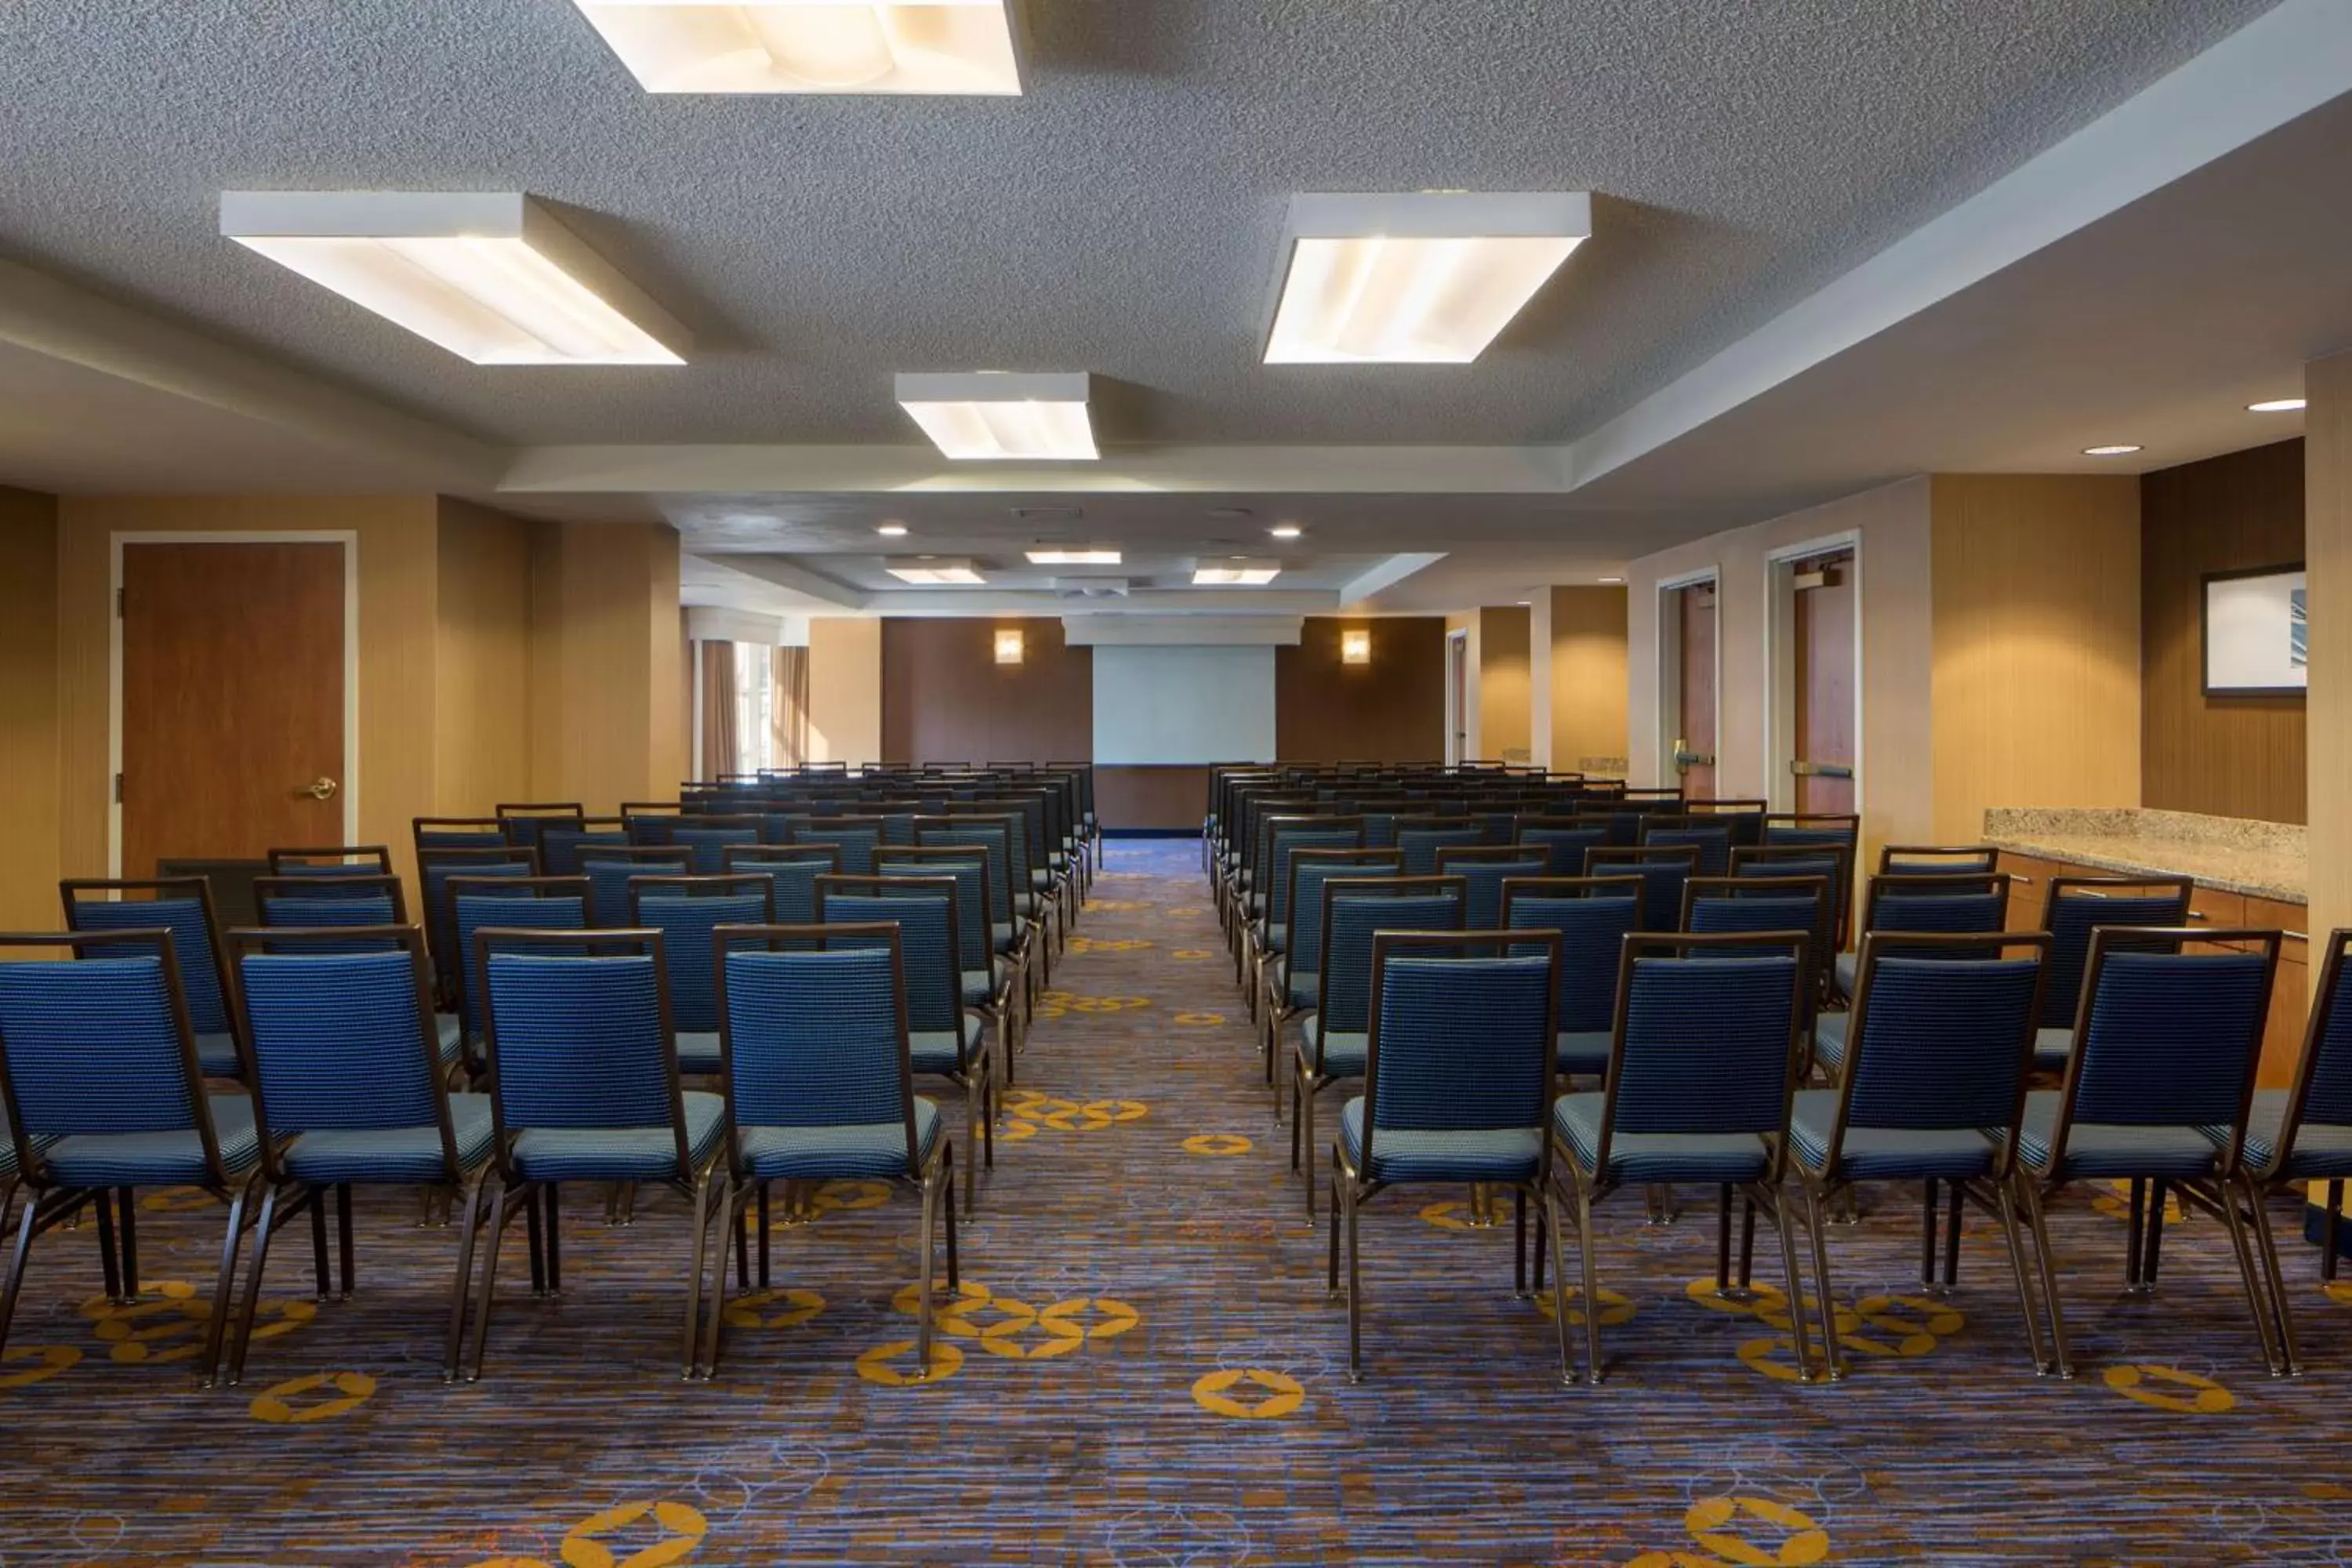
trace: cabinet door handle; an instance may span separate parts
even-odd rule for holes
[[[2192,910],[2188,912],[2188,920],[2194,921],[2205,921],[2209,920],[2209,915],[2204,911]]]

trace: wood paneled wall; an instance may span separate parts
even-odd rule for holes
[[[882,741],[881,621],[872,618],[850,616],[819,616],[810,620],[810,761],[846,763],[853,766],[885,760]]]
[[[1108,764],[1094,768],[1097,818],[1111,831],[1198,829],[1204,815],[1209,768],[1196,765],[1135,765]]]
[[[530,522],[469,503],[443,498],[438,501],[436,572],[438,634],[435,667],[435,811],[446,816],[488,815],[499,802],[530,799],[531,788],[529,711],[530,698]]]
[[[57,921],[60,809],[58,574],[58,526],[56,497],[0,487],[0,819],[8,823],[12,843],[0,860],[0,930],[52,930]]]
[[[1276,750],[1285,760],[1329,761],[1426,762],[1440,759],[1444,752],[1445,620],[1434,616],[1366,619],[1307,617],[1299,645],[1277,648],[1276,664]],[[1341,663],[1341,631],[1370,629],[1372,655],[1368,665],[1350,666]]]
[[[1621,775],[1628,765],[1629,622],[1627,591],[1621,585],[1553,587],[1544,591],[1549,611],[1549,765],[1554,769]]]
[[[2201,578],[2205,574],[2301,562],[2305,552],[2305,449],[2301,437],[2147,474],[2141,479],[2142,561],[2143,805],[2153,807],[2302,824],[2306,815],[2305,698],[2207,698],[2202,692]]]
[[[1478,668],[1477,682],[1479,759],[1524,763],[1532,755],[1531,647],[1531,612],[1528,606],[1486,606],[1478,610]]]
[[[1089,759],[1092,754],[1092,650],[1068,647],[1058,617],[954,618],[893,617],[883,620],[881,637],[881,735],[884,758],[896,761],[1055,761]],[[1024,659],[1019,665],[998,665],[994,659],[993,635],[1000,626],[1024,632]]]

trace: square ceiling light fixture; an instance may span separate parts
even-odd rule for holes
[[[1281,263],[1282,278],[1264,357],[1266,363],[1468,363],[1475,360],[1591,231],[1589,193],[1502,194],[1432,192],[1391,195],[1295,195],[1291,200]]]
[[[1197,563],[1192,577],[1193,585],[1262,585],[1271,583],[1279,574],[1282,564],[1277,561],[1234,557],[1221,561]]]
[[[1018,628],[998,628],[993,633],[994,662],[999,665],[1019,665],[1024,662],[1024,632]]]
[[[574,0],[579,8],[648,93],[936,94],[1012,96],[1021,92],[1015,0],[930,0],[919,4],[854,4],[833,0],[751,0],[739,4],[705,4],[691,0]]]
[[[476,364],[681,364],[692,341],[688,332],[530,197],[520,193],[224,192],[219,201],[222,234]]]
[[[885,561],[885,568],[891,575],[909,584],[922,585],[979,585],[986,581],[968,559],[952,559],[931,556],[920,556],[910,558],[896,558]]]
[[[1122,563],[1123,554],[1119,549],[1104,547],[1036,548],[1026,552],[1026,559],[1034,564],[1049,565],[1118,565]]]
[[[976,373],[901,374],[896,377],[896,398],[948,458],[961,460],[1090,460],[1098,458],[1088,415],[1090,376],[1087,374]]]

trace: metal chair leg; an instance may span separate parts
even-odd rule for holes
[[[546,1294],[551,1297],[561,1295],[562,1286],[559,1184],[550,1181],[541,1186],[541,1195],[544,1210],[544,1235]]]
[[[2321,1251],[2320,1272],[2323,1282],[2333,1282],[2337,1277],[2339,1258],[2339,1233],[2346,1184],[2339,1179],[2326,1183],[2321,1225]]]
[[[127,1305],[136,1296],[135,1285],[127,1292],[122,1283],[119,1249],[115,1237],[111,1194],[101,1190],[95,1204],[96,1224],[106,1297],[113,1305]]]
[[[23,1205],[16,1242],[11,1253],[4,1282],[0,1282],[0,1353],[5,1353],[11,1323],[32,1241],[36,1233],[39,1208],[39,1192],[29,1193]]]
[[[1568,1288],[1562,1247],[1561,1226],[1557,1194],[1549,1183],[1543,1191],[1541,1210],[1538,1215],[1536,1265],[1538,1291],[1541,1292],[1545,1238],[1549,1235],[1554,1282],[1551,1299],[1560,1360],[1560,1376],[1563,1386],[1573,1386],[1576,1380],[1569,1321]],[[1599,1301],[1587,1298],[1587,1317],[1597,1315]]]
[[[707,1167],[693,1181],[691,1221],[694,1227],[689,1251],[684,1341],[682,1350],[682,1381],[694,1381],[698,1373],[698,1349],[701,1321],[702,1276],[710,1226],[709,1199],[715,1171]]]
[[[1803,1184],[1806,1227],[1810,1235],[1816,1282],[1820,1294],[1820,1314],[1829,1378],[1833,1382],[1843,1380],[1846,1373],[1842,1352],[1825,1235],[1824,1212],[1817,1189],[1810,1183]],[[1792,1308],[1801,1312],[1801,1303],[1792,1303]],[[1784,1201],[1784,1221],[1788,1218]]]
[[[242,1240],[246,1205],[253,1190],[261,1179],[257,1172],[238,1187],[231,1198],[219,1271],[215,1279],[211,1318],[207,1324],[202,1356],[200,1383],[209,1388],[216,1384],[219,1363],[229,1316],[237,1260]]]
[[[1769,1206],[1768,1214],[1780,1244],[1801,1382],[1816,1382],[1804,1308],[1803,1277],[1799,1266],[1791,1217],[1784,1191],[1760,1195],[1748,1210],[1751,1217],[1756,1208]],[[1825,1314],[1834,1312],[1824,1290],[1822,1307]],[[1831,1333],[1834,1336],[1834,1321],[1831,1321]]]
[[[141,1294],[141,1276],[138,1260],[136,1211],[133,1191],[125,1186],[116,1191],[119,1217],[116,1230],[125,1301],[136,1301]],[[102,1213],[107,1199],[101,1193],[97,1201]]]
[[[2054,1258],[2038,1184],[2030,1173],[2020,1172],[2014,1179],[2024,1205],[2033,1237],[2052,1336],[2054,1373],[2062,1379],[2073,1379],[2074,1373],[2063,1323],[2063,1308],[2058,1290]]]
[[[1595,1238],[1591,1216],[1591,1198],[1580,1175],[1577,1194],[1577,1225],[1584,1300],[1588,1348],[1587,1382],[1597,1386],[1602,1380],[1604,1367],[1601,1345],[1599,1299],[1594,1255]]]
[[[2294,1329],[2292,1310],[2262,1184],[2251,1175],[2241,1178],[2247,1200],[2254,1237],[2264,1273],[2285,1375],[2299,1376],[2303,1372]]]
[[[1351,1384],[1362,1382],[1360,1346],[1361,1294],[1360,1270],[1359,1231],[1357,1222],[1359,1201],[1355,1181],[1344,1179],[1338,1184],[1338,1199],[1344,1206],[1344,1215],[1347,1280],[1346,1288],[1349,1321],[1349,1380]]]
[[[758,1268],[757,1278],[759,1288],[763,1290],[771,1289],[771,1243],[770,1180],[762,1178],[756,1184],[756,1215]]]
[[[2053,1369],[2045,1353],[2041,1331],[2040,1309],[2031,1290],[2016,1207],[2008,1184],[2003,1183],[1993,1185],[2001,1226],[2028,1336],[2030,1351],[2037,1375],[2047,1375]]]
[[[443,1381],[455,1382],[459,1375],[466,1311],[468,1304],[470,1275],[477,1240],[481,1191],[488,1180],[487,1172],[467,1184],[459,1238],[450,1321],[446,1340]]]
[[[960,1289],[954,1167],[951,1160],[943,1161],[945,1197],[941,1217],[946,1253],[948,1288],[951,1296]]]
[[[241,1384],[256,1318],[280,1189],[273,1184],[266,1190],[256,1225],[256,1239],[241,1305],[230,1340],[229,1363],[225,1381],[232,1387]]]
[[[496,1276],[503,1229],[509,1216],[507,1212],[508,1200],[519,1191],[501,1181],[498,1191],[494,1194],[487,1225],[482,1279],[478,1297],[473,1329],[473,1342],[470,1369],[464,1373],[466,1382],[479,1382],[484,1367],[487,1335],[494,1296]],[[535,1211],[536,1194],[526,1183],[519,1189],[527,1213]]]
[[[1342,1179],[1339,1151],[1335,1145],[1330,1155],[1330,1205],[1328,1219],[1327,1288],[1327,1300],[1335,1301],[1340,1298],[1339,1271],[1340,1237],[1339,1184]]]
[[[919,1365],[918,1377],[926,1378],[929,1375],[934,1317],[933,1285],[936,1240],[934,1225],[940,1191],[936,1171],[924,1175],[921,1190],[917,1355]]]
[[[1947,1291],[1956,1288],[1960,1247],[1965,1191],[1964,1184],[1955,1180],[1950,1186],[1947,1228],[1944,1243],[1944,1270],[1942,1287]]]
[[[2151,1199],[2144,1220],[2143,1247],[2138,1273],[2140,1292],[2145,1295],[2153,1293],[2157,1283],[2164,1233],[2168,1187],[2165,1182],[2158,1180],[2151,1183]]]
[[[355,1257],[351,1186],[348,1183],[336,1185],[337,1225],[340,1274],[340,1299],[349,1300],[354,1289]]]
[[[2266,1298],[2268,1291],[2257,1279],[2258,1269],[2253,1248],[2233,1195],[2225,1188],[2219,1193],[2221,1213],[2237,1257],[2244,1295],[2256,1328],[2267,1370],[2273,1377],[2284,1375],[2284,1365],[2274,1338]]]

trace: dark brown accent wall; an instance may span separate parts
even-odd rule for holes
[[[1206,802],[1208,768],[1201,765],[1139,765],[1097,764],[1095,769],[1095,795],[1097,818],[1109,831],[1196,829],[1202,825]]]
[[[2207,573],[2301,562],[2305,552],[2305,443],[2297,438],[2147,474],[2142,478],[2143,803],[2150,807],[2296,823],[2306,821],[2305,700],[2299,698],[2208,698],[2201,693],[2201,576]]]
[[[1444,750],[1445,623],[1442,617],[1349,618],[1308,617],[1299,645],[1276,649],[1276,747],[1282,759],[1311,762],[1357,760],[1402,763],[1439,760]],[[1341,662],[1341,631],[1369,627],[1372,639],[1370,663],[1353,667]]]
[[[1056,616],[999,618],[887,618],[883,621],[881,651],[882,741],[885,758],[896,761],[1078,761],[1092,755],[1092,649],[1066,647],[1062,622]],[[1017,627],[1024,633],[1024,658],[1019,665],[998,665],[994,659],[993,634],[1000,627]]]

